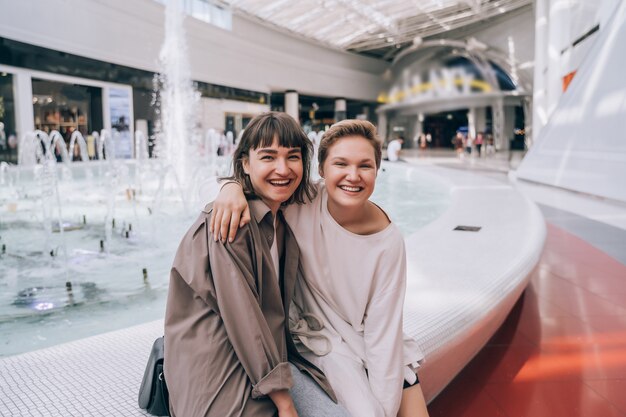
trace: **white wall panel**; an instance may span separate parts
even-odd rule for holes
[[[269,105],[265,105],[231,100],[207,98],[201,98],[202,111],[201,118],[201,126],[204,131],[211,128],[218,130],[225,130],[225,119],[226,113],[231,113],[249,115],[256,115],[270,110]]]
[[[509,48],[509,37],[512,37],[515,50],[515,58],[520,63],[531,61],[534,59],[534,42],[535,38],[534,27],[534,15],[532,9],[522,13],[513,15],[511,18],[493,25],[486,25],[478,32],[471,34],[478,40],[508,55]]]
[[[616,9],[612,18],[598,34],[592,50],[585,58],[568,89],[561,98],[556,109],[518,169],[517,175],[521,178],[599,196],[626,202],[626,188],[623,183],[626,173],[626,124],[626,80],[623,75],[626,64],[626,56],[623,52],[626,41],[626,2],[622,2]]]
[[[369,100],[375,100],[382,87],[381,73],[388,67],[388,63],[326,48],[285,34],[237,16],[233,16],[233,32],[223,30],[190,17],[186,18],[186,26],[192,77],[199,81],[265,92],[295,89],[301,93]],[[158,55],[164,36],[164,9],[162,5],[151,0],[19,0],[0,0],[0,36],[19,41],[96,59],[151,71],[158,71]]]

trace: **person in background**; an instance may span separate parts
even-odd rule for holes
[[[417,148],[421,149],[422,147],[422,143],[426,142],[425,141],[425,135],[426,134],[417,132],[414,137],[413,140],[414,143]]]
[[[397,139],[390,141],[387,147],[387,160],[393,162],[399,161],[400,157],[401,149],[404,142],[404,138],[400,135]]]
[[[481,150],[482,152],[482,147],[484,140],[484,133],[482,132],[478,132],[474,143],[476,147],[476,152],[478,157],[481,157],[482,155]]]
[[[494,139],[492,134],[487,134],[486,141],[486,146],[485,150],[486,152],[486,156],[495,154],[496,149],[495,148],[494,143]]]
[[[470,132],[464,137],[464,144],[466,153],[471,156],[472,154],[472,150],[474,142],[474,139]]]
[[[456,153],[459,158],[459,159],[463,159],[464,155],[463,153],[464,151],[464,137],[462,132],[458,131],[457,132],[455,136],[452,141]]]

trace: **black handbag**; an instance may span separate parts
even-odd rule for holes
[[[165,379],[163,366],[164,362],[164,337],[159,337],[154,341],[140,388],[138,398],[139,407],[146,410],[150,415],[159,416],[169,416],[169,395]]]

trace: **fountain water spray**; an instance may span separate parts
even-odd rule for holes
[[[9,179],[9,164],[3,161],[1,162],[0,163],[0,185],[4,185],[10,182]]]
[[[39,178],[39,182],[41,187],[41,199],[42,219],[45,236],[45,241],[44,254],[49,253],[56,256],[57,252],[52,246],[52,228],[53,222],[58,224],[62,245],[63,263],[66,275],[68,275],[67,264],[68,259],[67,248],[64,232],[64,226],[62,216],[62,208],[58,186],[57,169],[57,163],[55,159],[46,158],[43,163],[35,168],[35,176]],[[56,218],[54,218],[53,208],[56,204],[57,209]]]
[[[74,152],[74,147],[77,142],[79,147],[79,152],[81,160],[85,162],[89,160],[87,148],[87,144],[83,136],[80,131],[76,130],[71,135],[69,148],[73,158]]]
[[[157,157],[166,159],[182,188],[186,190],[192,180],[188,169],[191,157],[191,152],[197,140],[194,130],[196,123],[196,116],[194,109],[198,109],[199,94],[195,89],[191,80],[184,27],[184,15],[181,0],[168,0],[165,11],[165,39],[159,55],[162,71],[158,78],[160,86],[159,93],[161,124],[161,133],[156,144]]]
[[[51,158],[56,158],[55,151],[58,151],[61,157],[62,162],[66,163],[70,163],[70,157],[66,147],[65,141],[62,135],[56,130],[52,130],[49,135],[49,145],[47,151],[50,155]]]

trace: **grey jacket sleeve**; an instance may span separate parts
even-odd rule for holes
[[[252,398],[258,398],[278,390],[289,389],[292,385],[292,376],[288,362],[283,362],[260,306],[257,285],[258,278],[255,266],[254,244],[249,226],[239,231],[234,243],[225,245],[208,238],[210,269],[214,286],[216,303],[230,341],[236,354],[253,385]]]

